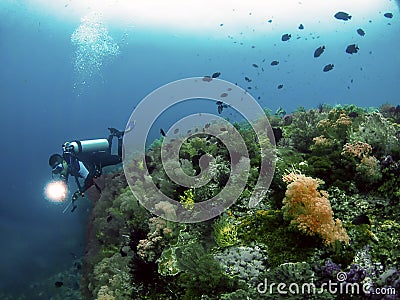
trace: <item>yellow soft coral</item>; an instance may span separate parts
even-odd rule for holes
[[[328,194],[324,191],[318,191],[317,189],[319,184],[317,180],[307,176],[300,174],[293,182],[288,185],[284,200],[283,201],[284,205],[283,209],[285,219],[291,220],[291,224],[295,225],[300,230],[308,235],[312,236],[316,235],[320,236],[325,244],[331,244],[336,241],[342,241],[348,244],[349,242],[349,238],[339,219],[333,220],[333,213],[328,198]]]

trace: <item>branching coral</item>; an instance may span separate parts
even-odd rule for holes
[[[351,143],[346,143],[343,147],[342,155],[349,155],[347,156],[362,158],[370,154],[372,150],[372,146],[367,143],[359,141],[355,141]]]
[[[239,242],[238,235],[238,228],[236,224],[235,225],[235,220],[231,217],[226,216],[222,216],[219,220],[216,220],[213,224],[213,226],[214,238],[219,247],[226,247],[234,245],[238,243]]]
[[[324,191],[318,191],[317,189],[319,184],[317,180],[300,174],[293,182],[289,184],[286,192],[286,196],[283,201],[284,205],[283,209],[285,219],[291,220],[291,224],[295,225],[299,230],[311,236],[320,236],[323,240],[325,244],[331,244],[336,241],[342,241],[349,244],[349,238],[339,219],[334,220],[332,211],[328,198],[327,200],[328,194]]]
[[[137,249],[137,253],[144,261],[149,262],[155,262],[160,255],[172,233],[172,229],[167,227],[167,221],[159,217],[154,217],[149,219],[150,225],[149,223],[150,231],[148,234],[147,239],[140,240]]]
[[[93,274],[94,276],[94,281],[96,284],[92,293],[98,297],[98,299],[105,299],[109,300],[114,299],[130,299],[130,294],[133,288],[131,284],[131,276],[130,278],[128,263],[130,259],[129,257],[124,257],[117,253],[109,258],[105,258],[95,266]]]
[[[195,201],[193,191],[192,189],[189,189],[185,191],[183,196],[179,196],[180,200],[180,203],[182,203],[183,207],[187,209],[193,209],[194,207]]]
[[[317,127],[323,135],[332,139],[340,141],[344,140],[347,136],[352,125],[352,121],[347,115],[345,111],[340,109],[332,109],[328,114],[327,118],[322,120],[318,122]]]
[[[361,183],[371,184],[379,181],[382,177],[380,170],[379,161],[375,157],[370,155],[372,151],[372,147],[367,143],[359,141],[355,141],[351,143],[346,143],[343,147],[342,155],[352,158],[357,161],[356,166],[356,174]]]

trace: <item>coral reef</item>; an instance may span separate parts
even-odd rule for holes
[[[224,136],[233,140],[232,132],[218,130],[215,136],[209,136],[197,128],[197,134],[188,138],[179,150],[179,163],[169,161],[163,166],[161,159],[161,146],[163,138],[155,141],[146,151],[145,159],[137,160],[134,156],[124,166],[130,179],[134,182],[135,195],[144,195],[153,201],[155,210],[175,220],[180,207],[190,210],[197,204],[216,196],[227,184],[233,166],[241,168],[250,163],[247,181],[241,195],[229,209],[214,219],[194,224],[181,224],[165,220],[148,212],[127,186],[124,172],[117,169],[101,177],[102,193],[95,196],[88,231],[88,242],[83,263],[81,288],[84,299],[346,299],[394,299],[398,295],[388,294],[380,298],[374,293],[343,295],[323,291],[317,295],[296,293],[278,294],[276,289],[278,282],[313,284],[319,289],[329,282],[338,283],[338,274],[347,276],[342,284],[370,284],[373,292],[380,288],[399,293],[400,235],[400,160],[399,111],[397,106],[389,105],[380,107],[380,112],[349,105],[332,107],[322,104],[316,109],[307,110],[302,107],[290,115],[280,108],[275,114],[265,111],[280,138],[276,151],[267,137],[257,138],[254,130],[247,123],[233,124],[244,140],[248,151],[248,157],[230,154],[218,137]],[[276,155],[275,173],[268,191],[260,194],[258,206],[250,209],[248,205],[258,179],[261,160],[265,155]],[[207,167],[204,175],[208,181],[202,186],[180,186],[169,178],[165,168],[174,170],[179,166],[187,176],[196,176]],[[145,191],[150,183],[154,183],[161,192],[177,201],[177,206]],[[146,168],[149,172],[144,179],[138,174]],[[270,293],[267,284],[273,284],[276,293]],[[214,130],[215,123],[208,123],[210,130]],[[207,163],[201,166],[201,156]],[[240,146],[234,143],[234,150]]]

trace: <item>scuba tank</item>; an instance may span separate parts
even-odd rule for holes
[[[73,141],[64,143],[63,148],[64,153],[72,152],[76,154],[83,153],[91,152],[108,151],[109,147],[109,143],[107,139],[95,139],[93,140]]]

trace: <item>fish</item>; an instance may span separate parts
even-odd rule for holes
[[[286,34],[288,33],[284,34],[283,34],[281,38],[282,41],[287,41],[291,38],[291,34]]]
[[[270,19],[266,22],[271,23],[272,23],[272,19]]]
[[[270,63],[271,66],[275,66],[279,64],[279,61],[275,60]]]
[[[161,128],[160,129],[160,134],[165,137],[166,137],[165,131]]]
[[[277,127],[278,128],[272,128],[275,140],[276,143],[280,142],[278,141],[281,140],[283,136],[283,132],[281,128]]]
[[[348,115],[349,117],[354,118],[358,117],[358,113],[356,112],[350,112]]]
[[[251,90],[253,88],[250,86],[248,86],[247,89]]]
[[[351,54],[357,53],[359,49],[359,47],[355,44],[350,44],[352,45],[348,45],[346,49],[346,53]]]
[[[299,30],[303,30],[304,28],[303,24],[300,24],[298,28]]]
[[[354,219],[353,217],[352,224],[355,225],[359,225],[366,224],[371,225],[371,222],[369,218],[366,214],[362,214],[358,216],[357,215]]]
[[[358,27],[357,32],[360,36],[364,36],[365,35],[365,31],[363,29],[359,28]]]
[[[333,16],[337,19],[347,21],[351,19],[352,17],[352,16],[345,12],[340,12],[342,11],[338,12]]]
[[[253,67],[258,68],[258,65],[253,63],[252,65]]]
[[[174,134],[177,134],[179,132],[179,128],[177,128],[174,130]]]
[[[218,108],[218,113],[221,114],[223,110],[223,109],[222,105],[219,105]]]
[[[245,79],[247,82],[251,82],[252,80],[246,76]]]
[[[208,82],[212,81],[212,78],[209,76],[204,76],[202,79],[202,81],[204,81]]]
[[[213,72],[212,78],[217,78],[222,74],[219,72],[215,72],[214,74]]]
[[[323,72],[327,72],[333,69],[334,68],[334,64],[328,64],[324,66],[323,71]]]
[[[389,12],[387,13],[386,13],[383,15],[387,18],[392,18],[393,16],[393,14]]]
[[[314,52],[314,57],[316,58],[320,56],[324,51],[325,50],[325,46],[321,46],[317,48]]]
[[[227,93],[223,93],[219,96],[222,98],[223,97],[227,97],[229,95]]]
[[[206,128],[206,129],[210,127],[210,123],[206,123],[208,124],[205,124],[204,128]]]
[[[55,283],[55,287],[59,288],[59,287],[63,286],[64,283],[61,281],[56,281]]]
[[[278,89],[282,89],[283,88],[283,84],[279,84],[277,87]]]

